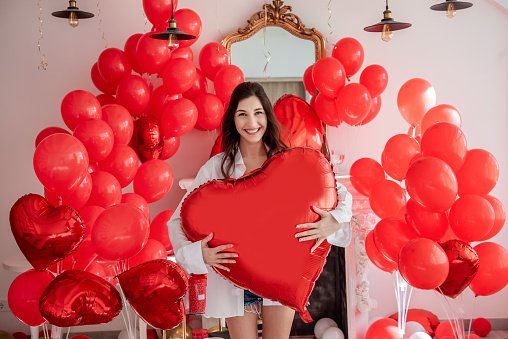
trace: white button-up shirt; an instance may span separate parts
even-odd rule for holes
[[[169,235],[174,251],[177,263],[182,267],[187,274],[207,274],[207,280],[205,317],[224,318],[244,315],[244,295],[243,290],[224,278],[214,271],[212,267],[204,263],[201,247],[201,241],[191,242],[186,236],[182,226],[180,212],[183,201],[192,190],[211,180],[224,178],[221,172],[221,160],[225,153],[220,153],[211,158],[202,166],[189,190],[180,203],[168,223]],[[350,222],[352,215],[352,196],[343,185],[337,182],[338,202],[337,208],[329,213],[340,223],[345,223],[341,229],[328,237],[327,241],[332,245],[345,247],[351,242],[351,233]],[[237,179],[245,174],[246,168],[241,153],[237,152],[233,169],[232,178]],[[264,305],[281,305],[277,302],[263,299]]]

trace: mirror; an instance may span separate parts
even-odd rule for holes
[[[247,26],[227,34],[221,42],[229,52],[231,64],[240,67],[244,73],[246,80],[255,81],[262,83],[273,104],[283,94],[295,94],[309,101],[310,97],[303,87],[303,74],[308,67],[325,55],[325,40],[322,34],[314,28],[307,28],[298,16],[291,12],[293,7],[282,4],[282,0],[274,0],[272,4],[264,4],[261,11],[254,13],[248,21]]]

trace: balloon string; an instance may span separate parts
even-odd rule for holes
[[[437,294],[438,299],[445,313],[446,317],[450,322],[451,323],[453,323],[452,326],[451,327],[455,338],[462,339],[463,339],[463,335],[461,333],[457,333],[458,328],[456,328],[458,325],[458,320],[455,319],[455,313],[454,315],[453,313],[451,318],[450,316],[447,309],[441,299],[441,296],[445,300],[452,313],[454,309],[451,305],[448,300],[443,293],[443,292],[440,287],[437,287],[440,293],[434,290],[434,293]],[[454,323],[456,325],[454,327],[453,325]]]
[[[143,11],[144,23],[144,33],[148,32],[147,31],[147,28],[148,20],[146,15],[144,11]]]
[[[38,18],[40,23],[39,26],[39,30],[40,36],[37,43],[39,52],[42,56],[42,60],[38,66],[38,69],[41,70],[46,70],[47,68],[47,64],[45,61],[45,55],[41,50],[41,46],[40,42],[43,37],[42,27],[43,23],[42,19],[41,18],[42,12],[42,8],[40,4],[40,1],[42,0],[38,0],[37,5],[38,3],[39,11]]]
[[[218,31],[221,37],[221,42],[224,38],[224,37],[220,29],[218,15],[218,1],[216,0],[216,8],[215,13],[216,19],[216,23]]]
[[[100,0],[97,2],[98,16],[99,21],[98,26],[98,28],[101,33],[102,37],[102,38],[105,42],[106,43],[105,48],[106,50],[108,47],[108,42],[105,38],[105,34],[102,28],[101,12],[100,5]]]
[[[265,79],[271,78],[271,74],[267,76],[267,68],[269,63],[271,59],[271,54],[266,47],[266,39],[267,19],[268,14],[267,13],[267,5],[266,0],[265,1],[264,9],[265,11],[265,16],[264,14],[265,20],[265,26],[263,30],[262,49],[264,55],[266,59],[267,60],[263,70],[263,75]]]
[[[330,5],[332,0],[329,0],[328,4],[327,9],[329,13],[329,18],[328,16],[327,24],[330,29],[330,31],[327,36],[325,40],[325,49],[329,46],[330,46],[328,39],[333,32],[333,28],[331,24],[330,23],[332,16],[332,12],[330,8]]]

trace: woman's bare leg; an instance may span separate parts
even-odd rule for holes
[[[231,317],[226,319],[227,325],[231,339],[257,339],[258,337],[257,333],[258,329],[257,321],[258,319],[258,314],[256,313],[245,312],[243,316]]]
[[[263,322],[262,327],[262,339],[280,339],[289,338],[290,333],[295,311],[288,307],[284,306],[262,306],[262,318]]]

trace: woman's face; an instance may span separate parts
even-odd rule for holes
[[[255,143],[262,142],[262,138],[267,128],[267,117],[262,105],[257,96],[252,96],[250,97],[239,101],[237,109],[235,113],[234,120],[236,128],[240,136],[240,142]]]

